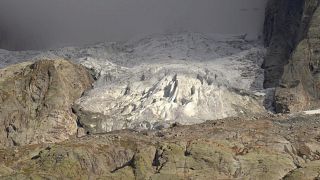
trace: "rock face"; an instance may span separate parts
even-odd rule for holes
[[[318,108],[320,104],[319,101],[319,80],[319,55],[318,51],[320,50],[319,41],[319,36],[320,30],[318,26],[320,19],[320,13],[319,9],[317,9],[312,19],[308,33],[306,38],[301,41],[298,45],[291,58],[289,64],[285,66],[285,72],[282,78],[281,85],[278,89],[276,93],[276,107],[278,112],[299,111],[303,110],[310,109]]]
[[[76,65],[64,60],[60,60],[50,61],[45,60],[34,63],[28,62],[10,66],[0,70],[0,122],[1,126],[0,135],[0,146],[10,146],[31,144],[35,144],[45,142],[49,142],[53,143],[68,139],[70,135],[76,134],[77,129],[76,116],[72,113],[71,106],[75,100],[79,98],[85,90],[91,86],[92,80],[91,76],[83,66]]]
[[[277,87],[284,72],[284,66],[288,63],[292,53],[295,49],[297,45],[300,41],[306,37],[306,34],[315,9],[318,5],[318,0],[270,0],[267,5],[265,18],[264,33],[264,38],[265,44],[268,48],[268,50],[263,66],[265,70],[265,79],[264,86],[267,88],[273,87]]]
[[[315,116],[306,116],[301,115],[292,117],[279,117],[231,118],[215,121],[211,121],[201,124],[189,126],[181,126],[177,125],[170,128],[158,131],[146,131],[142,132],[124,131],[88,136],[73,140],[69,140],[62,143],[48,144],[21,147],[14,149],[0,150],[0,178],[5,179],[104,179],[188,179],[266,179],[270,180],[287,179],[308,179],[312,180],[318,177],[319,163],[319,118]]]
[[[265,70],[265,78],[264,87],[276,87],[274,102],[276,112],[281,113],[300,111],[319,107],[319,97],[318,93],[319,89],[318,64],[319,52],[319,36],[320,30],[318,26],[319,22],[319,0],[271,0],[268,4],[266,12],[266,16],[264,32],[265,38],[265,44],[269,48],[263,66]]]

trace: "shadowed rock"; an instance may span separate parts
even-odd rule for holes
[[[287,65],[285,65],[283,74],[280,82],[280,86],[276,89],[275,98],[275,106],[277,112],[294,112],[312,109],[316,109],[320,107],[320,87],[319,70],[320,68],[319,63],[320,53],[319,55],[320,47],[320,30],[319,26],[320,20],[320,9],[318,8],[319,2],[315,0],[306,0],[304,3],[301,22],[303,24],[308,23],[300,30],[300,34],[295,37],[300,39],[295,47]]]
[[[318,0],[270,0],[267,5],[265,16],[264,34],[264,38],[265,44],[268,48],[268,50],[263,66],[265,70],[265,80],[264,84],[265,88],[276,87],[279,85],[279,82],[284,72],[284,67],[289,61],[291,55],[297,45],[301,39],[305,38],[306,32],[308,28],[309,23],[311,19],[313,11],[317,5],[316,4]]]

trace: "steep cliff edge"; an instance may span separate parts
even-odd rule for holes
[[[265,70],[265,79],[264,86],[268,88],[271,87],[276,87],[275,100],[275,104],[276,112],[281,113],[299,111],[315,108],[320,104],[318,101],[319,97],[318,93],[319,87],[318,69],[319,45],[319,37],[320,29],[318,25],[320,21],[319,4],[319,0],[271,0],[268,4],[266,12],[266,16],[264,32],[265,36],[265,45],[269,48],[263,66]]]
[[[289,57],[295,45],[297,30],[298,32],[301,16],[301,12],[303,0],[270,0],[267,5],[266,10],[264,29],[264,38],[265,44],[268,48],[267,54],[264,62],[263,67],[265,70],[265,78],[264,87],[268,88],[277,86],[281,77],[283,73],[283,66],[288,63]]]
[[[317,6],[318,0],[270,0],[267,5],[266,10],[265,16],[264,33],[264,37],[265,45],[269,48],[263,66],[265,70],[265,79],[264,86],[267,88],[279,86],[278,85],[281,77],[283,73],[283,68],[288,62],[290,58],[291,54],[294,50],[298,42],[305,37],[308,26],[314,11]]]
[[[307,33],[306,37],[300,41],[292,55],[290,59],[288,64],[285,66],[284,73],[281,80],[280,87],[278,87],[276,91],[275,102],[276,108],[278,112],[291,112],[304,110],[311,109],[315,109],[319,108],[320,103],[319,99],[320,81],[319,61],[320,43],[320,30],[319,26],[320,20],[320,9],[317,9],[314,14]]]

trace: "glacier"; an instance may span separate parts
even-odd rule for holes
[[[12,51],[0,50],[1,67],[25,61],[33,61],[45,59],[59,59],[63,58],[82,65],[88,68],[96,79],[92,89],[87,92],[78,100],[74,104],[74,111],[78,116],[79,124],[94,133],[100,133],[123,129],[155,129],[167,127],[174,123],[187,124],[193,124],[222,118],[267,112],[266,107],[269,102],[268,96],[269,90],[263,90],[263,71],[261,67],[265,53],[265,49],[259,40],[252,41],[246,40],[245,35],[233,35],[190,33],[157,34],[122,42],[108,42],[78,47],[67,47],[45,51]]]

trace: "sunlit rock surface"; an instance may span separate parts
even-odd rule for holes
[[[7,146],[17,146],[30,144],[47,143],[51,143],[63,141],[69,138],[69,136],[74,135],[77,131],[76,115],[73,114],[71,107],[74,101],[80,97],[84,91],[91,87],[93,80],[91,76],[83,66],[74,64],[65,60],[58,60],[54,61],[39,61],[35,63],[28,62],[10,66],[0,70],[0,122],[1,126],[0,133],[0,147]]]
[[[206,122],[202,124],[187,126],[175,125],[170,128],[156,131],[145,131],[141,132],[125,130],[106,134],[92,135],[81,138],[73,139],[60,143],[28,146],[12,149],[0,150],[0,178],[5,179],[125,179],[174,179],[195,179],[199,180],[214,179],[260,179],[277,180],[281,179],[308,180],[313,180],[318,177],[319,165],[319,126],[320,122],[318,116],[273,116],[257,117],[233,118]]]

